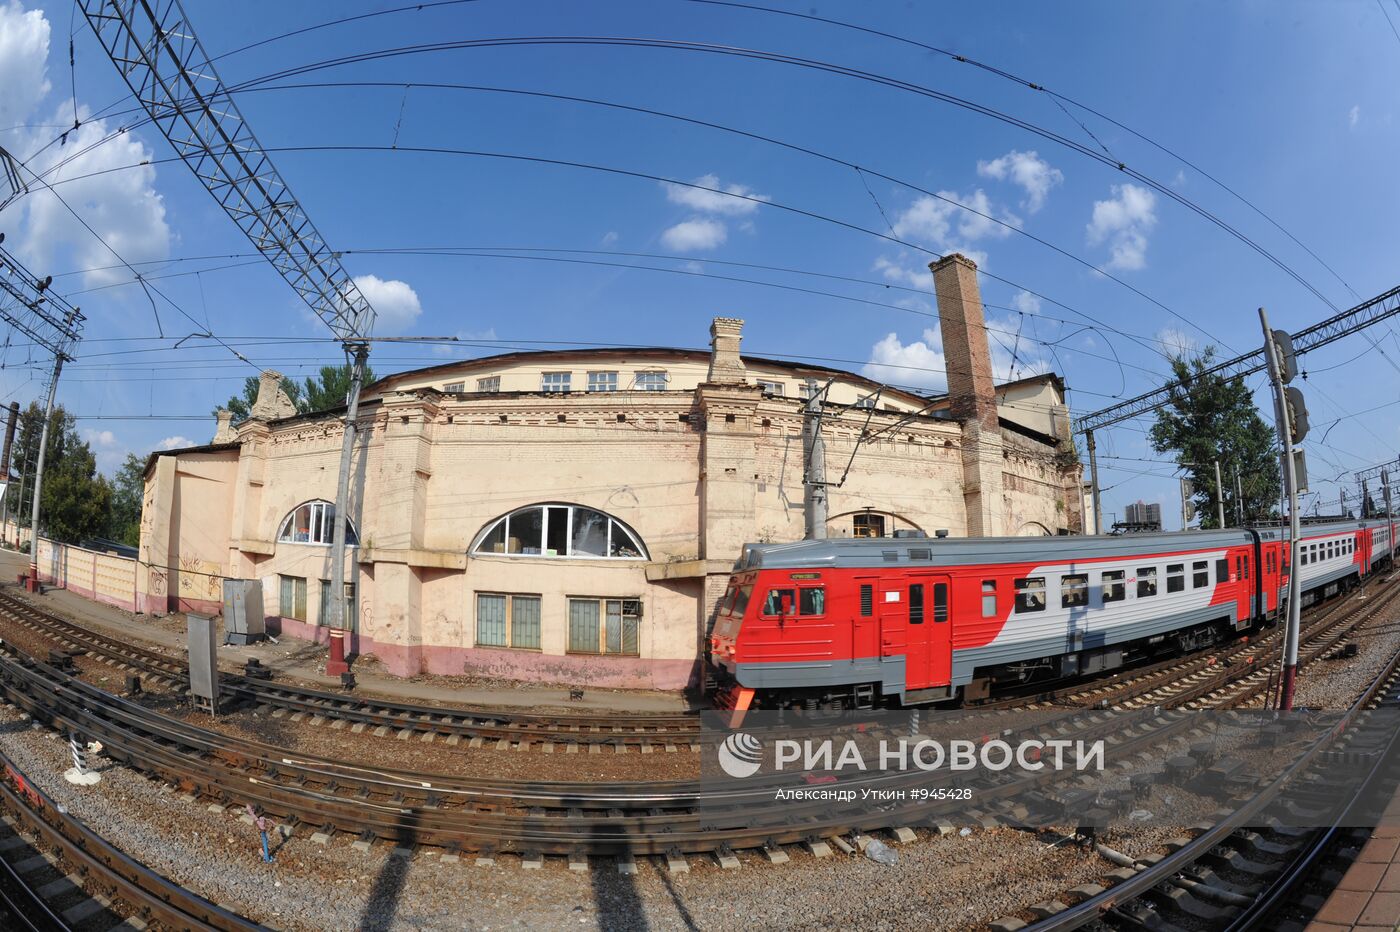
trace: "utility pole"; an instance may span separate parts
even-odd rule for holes
[[[1089,456],[1091,477],[1091,492],[1092,506],[1094,513],[1094,531],[1095,535],[1103,533],[1103,524],[1101,514],[1100,492],[1096,456],[1096,444],[1093,431],[1087,431],[1085,436]]]
[[[1240,473],[1238,462],[1236,463],[1234,471],[1236,498],[1236,510],[1238,526],[1243,528],[1245,523],[1245,516]]]
[[[9,406],[9,418],[3,445],[3,452],[0,452],[0,463],[3,463],[3,478],[0,478],[0,538],[3,538],[8,522],[8,488],[11,472],[10,466],[13,443],[19,416],[19,405],[17,401],[12,401]]]
[[[329,676],[339,676],[349,672],[345,648],[345,624],[347,604],[345,587],[346,531],[349,506],[349,484],[354,451],[360,391],[369,353],[368,341],[346,341],[344,349],[353,354],[353,359],[337,484],[336,505],[333,516],[330,616],[328,628],[328,655],[325,673]]]
[[[809,377],[806,381],[808,396],[804,413],[804,493],[805,539],[825,539],[827,535],[828,492],[825,475],[824,444],[821,431],[822,401],[826,389],[818,390],[816,380]]]
[[[37,551],[38,547],[42,481],[46,448],[59,378],[64,361],[69,358],[65,352],[56,352],[54,360],[54,366],[50,380],[44,416],[40,434],[32,495],[29,591],[38,591],[39,570]],[[71,332],[82,316],[78,308],[72,307],[65,322],[65,328]]]
[[[1216,487],[1217,510],[1218,526],[1220,530],[1226,528],[1225,519],[1225,510],[1223,494],[1224,492],[1221,476],[1219,461],[1218,459],[1214,461],[1214,467]]]
[[[1289,509],[1289,534],[1288,545],[1289,563],[1288,616],[1284,647],[1283,672],[1279,709],[1292,710],[1297,664],[1301,601],[1299,562],[1300,517],[1298,507],[1299,478],[1294,457],[1294,443],[1302,440],[1307,431],[1307,415],[1301,392],[1297,389],[1284,387],[1296,375],[1297,367],[1291,339],[1286,332],[1271,330],[1265,309],[1261,307],[1259,312],[1270,379],[1274,391],[1277,427],[1283,451],[1283,474]]]

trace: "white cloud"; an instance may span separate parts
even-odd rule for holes
[[[1037,314],[1041,309],[1042,303],[1040,298],[1024,290],[1019,292],[1012,298],[1010,303],[1013,308],[1024,313]]]
[[[662,232],[662,242],[668,248],[681,251],[700,251],[713,249],[723,244],[727,238],[727,229],[724,223],[713,219],[696,217],[673,226]]]
[[[45,67],[49,46],[50,26],[40,10],[24,11],[16,0],[0,5],[0,128],[24,123],[50,90]]]
[[[927,290],[931,288],[932,282],[931,274],[927,269],[909,268],[897,262],[880,255],[875,261],[873,268],[880,273],[888,280]]]
[[[90,428],[86,428],[81,431],[82,438],[92,447],[108,448],[116,445],[117,440],[113,432],[109,430],[98,430]]]
[[[949,191],[939,191],[937,197],[925,195],[919,197],[897,215],[892,227],[895,236],[901,239],[921,239],[945,252],[953,237],[955,215],[957,236],[966,240],[1009,236],[1011,229],[988,218],[994,215],[994,209],[984,191],[979,188],[969,195],[962,195]],[[1008,214],[999,219],[1013,226],[1019,225],[1019,219]]]
[[[93,120],[68,133],[61,144],[48,147],[29,162],[23,177],[39,174],[51,183],[66,182],[58,189],[63,199],[86,220],[101,240],[83,227],[56,195],[38,184],[11,209],[26,218],[22,235],[13,237],[25,261],[43,269],[63,265],[85,268],[116,265],[119,261],[105,243],[131,263],[166,258],[170,252],[170,234],[161,197],[154,190],[155,172],[153,165],[126,168],[152,159],[152,152],[132,133],[123,133],[85,152],[112,132],[107,120]],[[51,28],[41,11],[24,11],[17,1],[0,2],[0,141],[14,152],[36,151],[49,141],[50,129],[25,129],[20,125],[30,122],[66,124],[72,120],[71,104],[63,103],[49,119],[36,119],[51,88],[46,73]],[[126,271],[110,270],[85,275],[85,284],[91,287],[130,279]],[[90,112],[80,107],[80,118],[87,122]]]
[[[1180,188],[1186,185],[1187,179],[1183,170],[1178,169],[1171,183],[1173,187]]]
[[[979,161],[977,167],[979,176],[1002,180],[1009,180],[1022,188],[1027,196],[1021,205],[1031,213],[1039,211],[1044,205],[1051,189],[1063,182],[1063,174],[1038,156],[1036,151],[1025,152],[1014,150],[992,161]]]
[[[608,231],[601,239],[601,245],[606,246],[610,246],[616,244],[619,239],[619,234],[615,231]]]
[[[477,331],[458,330],[455,335],[457,339],[465,343],[480,342],[496,342],[498,338],[496,332],[492,326],[483,330]],[[433,350],[435,354],[443,356],[454,356],[477,348],[449,342],[434,345]]]
[[[760,202],[771,200],[768,196],[757,194],[753,189],[741,184],[724,185],[717,176],[711,173],[694,179],[693,184],[700,187],[693,187],[672,182],[662,182],[668,200],[700,212],[734,216],[750,214],[757,210]]]
[[[1156,197],[1150,190],[1129,183],[1111,186],[1111,199],[1095,202],[1091,221],[1085,229],[1090,246],[1108,242],[1110,255],[1107,267],[1112,269],[1135,270],[1145,267],[1149,233],[1156,223],[1155,209]]]
[[[861,369],[864,375],[876,381],[943,392],[946,387],[946,361],[942,351],[941,336],[935,328],[923,330],[922,339],[904,345],[892,331],[872,347],[869,362]]]
[[[1354,105],[1350,110],[1348,114],[1348,123],[1350,128],[1354,129],[1358,125],[1360,113],[1359,105]]]
[[[158,449],[163,450],[171,450],[189,447],[197,445],[195,441],[180,435],[175,435],[163,439],[158,445]]]
[[[354,283],[376,311],[375,332],[379,334],[398,334],[411,327],[422,313],[422,307],[418,296],[412,287],[400,280],[383,280],[371,274],[354,277]]]
[[[904,344],[896,333],[890,333],[872,346],[868,362],[862,367],[862,374],[877,381],[938,392],[947,391],[946,362],[940,331],[934,326],[922,331],[921,338]],[[989,345],[994,381],[1001,383],[1049,371],[1045,360],[1033,352],[1033,345],[1026,339],[1018,340],[1016,336],[1020,319],[989,318],[987,322]]]
[[[1197,340],[1180,330],[1168,327],[1158,331],[1155,338],[1163,344],[1162,351],[1163,355],[1169,358],[1185,357],[1193,355],[1198,347]]]

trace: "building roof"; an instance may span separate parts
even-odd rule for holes
[[[712,351],[686,348],[616,346],[612,347],[590,347],[554,350],[519,351],[461,360],[387,375],[364,387],[366,393],[391,391],[398,382],[436,374],[446,374],[470,368],[493,367],[513,363],[575,358],[580,359],[608,358],[622,354],[637,358],[661,360],[683,360],[708,363]],[[817,373],[837,377],[873,389],[885,388],[920,402],[928,401],[933,396],[893,387],[853,372],[807,362],[743,355],[743,362],[780,368],[803,373]]]
[[[215,443],[175,449],[154,451],[148,455],[143,472],[143,476],[149,476],[157,458],[163,455],[210,453],[238,450],[240,444],[232,442],[230,443]]]

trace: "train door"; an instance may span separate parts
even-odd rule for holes
[[[913,690],[949,684],[951,663],[951,589],[949,576],[932,574],[913,574],[905,580],[907,613],[906,688]]]

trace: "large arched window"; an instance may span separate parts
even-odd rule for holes
[[[471,550],[473,554],[596,559],[650,559],[639,536],[617,518],[587,507],[562,503],[546,503],[518,509],[488,524],[478,536]]]
[[[334,504],[323,500],[314,500],[299,505],[285,517],[279,528],[277,542],[283,542],[328,545],[333,543],[334,523]],[[352,522],[346,520],[346,541],[348,545],[358,545],[358,538]]]

